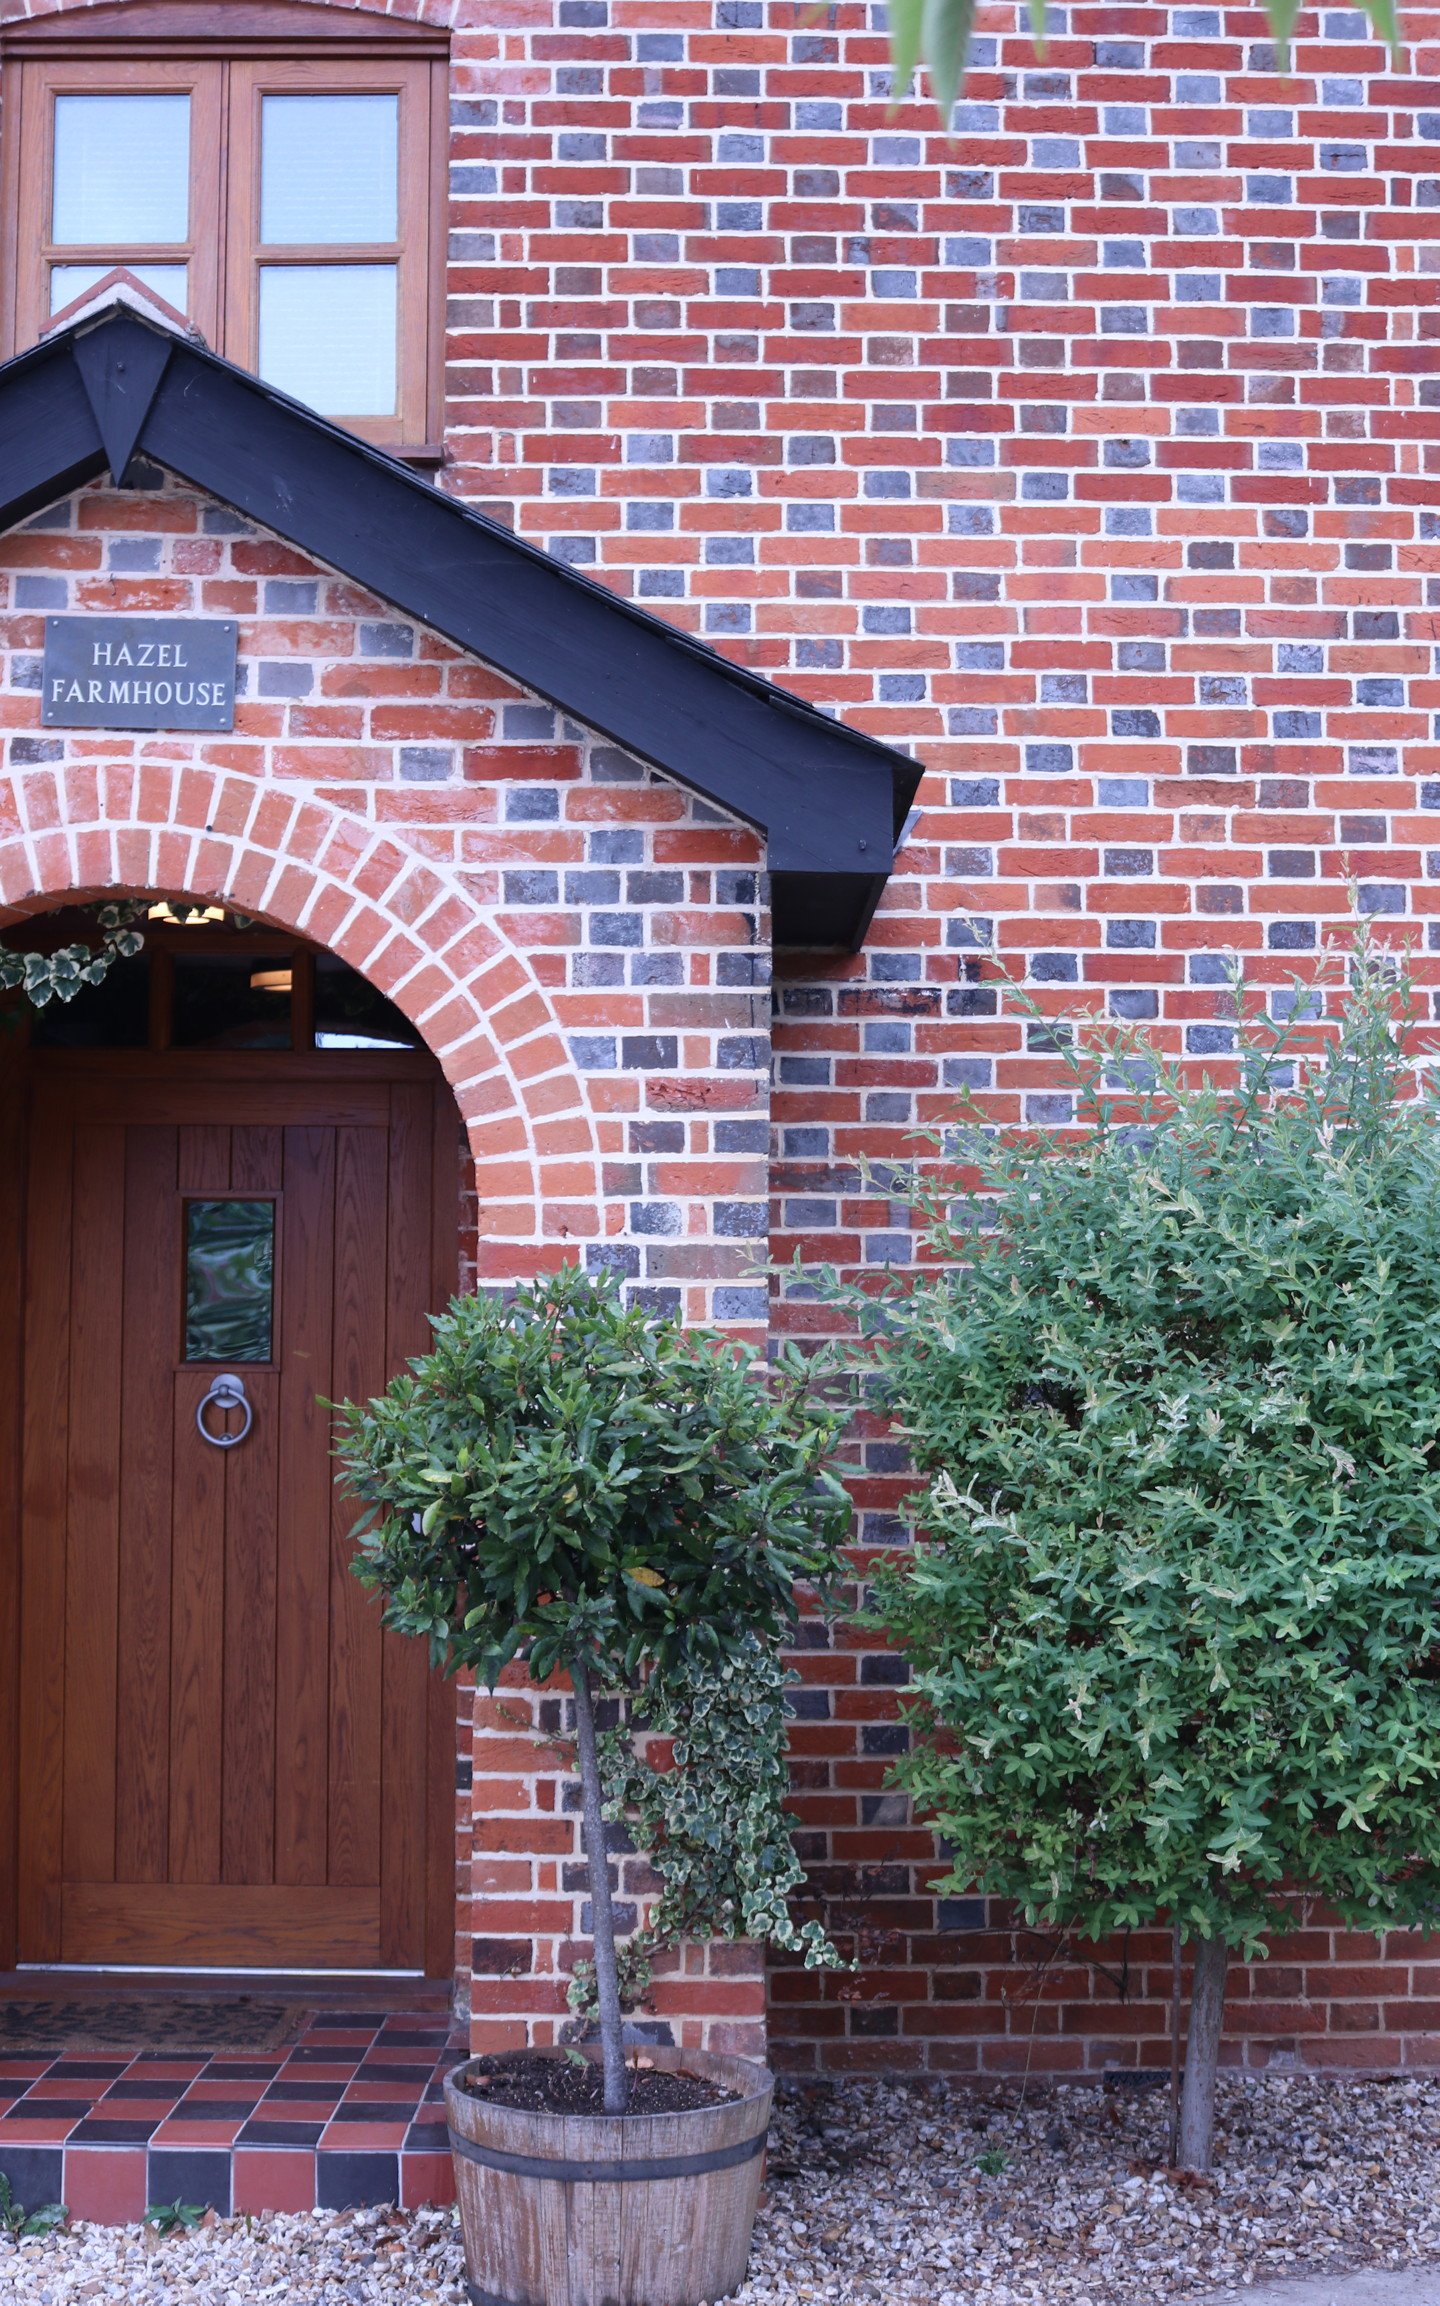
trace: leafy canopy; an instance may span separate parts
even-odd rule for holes
[[[663,1670],[724,1660],[752,1639],[775,1646],[795,1619],[797,1581],[829,1579],[850,1508],[826,1462],[839,1432],[840,1412],[818,1400],[796,1355],[765,1371],[730,1342],[624,1304],[615,1281],[569,1266],[509,1296],[459,1297],[434,1324],[434,1347],[372,1403],[341,1410],[338,1453],[352,1487],[371,1509],[360,1527],[356,1575],[384,1593],[387,1624],[428,1638],[436,1662],[473,1669],[492,1685],[505,1663],[522,1652],[537,1680],[579,1658],[609,1688],[628,1686],[647,1663]]]
[[[879,1572],[877,1617],[915,1667],[914,1746],[897,1773],[950,1844],[952,1885],[1013,1897],[1031,1922],[1100,1932],[1164,1915],[1250,1950],[1287,1914],[1281,1884],[1315,1890],[1356,1923],[1429,1923],[1440,1905],[1440,1123],[1433,1094],[1418,1094],[1391,1024],[1409,989],[1362,940],[1327,1053],[1321,1028],[1237,1026],[1238,1087],[1184,1086],[1152,1050],[1079,1040],[1069,1052],[1092,1128],[1082,1137],[1011,1141],[966,1124],[945,1150],[970,1171],[941,1170],[916,1183],[932,1270],[861,1302],[878,1393],[900,1424],[926,1484],[916,1506],[928,1540]],[[1121,1107],[1105,1085],[1145,1072],[1150,1091]],[[1318,997],[1304,989],[1287,999],[1303,1017]]]

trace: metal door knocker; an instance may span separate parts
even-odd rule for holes
[[[215,1447],[222,1449],[234,1448],[247,1437],[253,1424],[253,1409],[241,1378],[233,1373],[220,1373],[215,1378],[196,1410],[196,1423],[202,1438]],[[238,1432],[212,1432],[206,1424],[206,1412],[213,1403],[223,1414],[236,1409],[242,1413],[243,1421]]]

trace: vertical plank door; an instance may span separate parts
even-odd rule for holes
[[[248,1059],[110,1061],[69,1057],[36,1066],[28,1167],[21,1546],[19,1955],[33,1962],[448,1971],[453,1917],[447,1695],[412,1644],[382,1632],[378,1606],[349,1573],[354,1505],[335,1491],[328,1400],[371,1395],[426,1341],[425,1316],[453,1290],[457,1215],[442,1205],[458,1124],[447,1092],[425,1060],[409,1054],[342,1070],[321,1057],[264,1074]],[[243,1387],[243,1408],[215,1398],[219,1378]]]

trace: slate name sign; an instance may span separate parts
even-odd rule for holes
[[[49,615],[45,621],[42,722],[55,727],[228,730],[233,728],[238,630],[235,620]]]

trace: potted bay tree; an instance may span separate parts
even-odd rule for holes
[[[387,1625],[427,1640],[436,1663],[494,1686],[507,1666],[568,1685],[594,1932],[571,1999],[595,2014],[581,2041],[472,2059],[448,2079],[447,2100],[472,2295],[512,2306],[698,2306],[739,2286],[748,2255],[773,2083],[765,2068],[740,2058],[625,2044],[624,2005],[656,1945],[680,1934],[767,1937],[798,1949],[811,1964],[840,1960],[816,1923],[794,1924],[787,1899],[801,1879],[783,1810],[783,1647],[804,1590],[832,1577],[850,1505],[829,1463],[842,1421],[793,1354],[766,1368],[729,1340],[626,1305],[615,1281],[569,1266],[512,1294],[459,1298],[433,1324],[433,1347],[375,1401],[341,1411],[338,1453],[347,1483],[364,1505],[355,1572],[383,1595]],[[628,1947],[619,1946],[606,1845],[606,1819],[631,1818],[663,1882],[656,1916]],[[674,1767],[656,1769],[637,1736],[647,1729],[673,1741]]]

